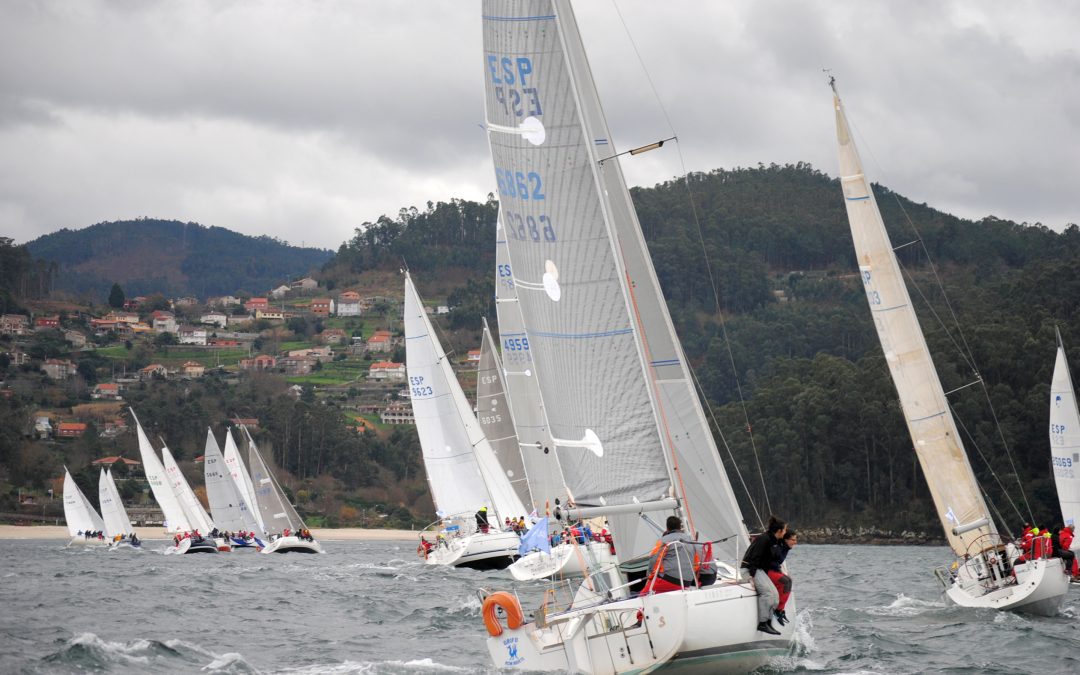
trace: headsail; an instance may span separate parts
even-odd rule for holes
[[[1060,334],[1057,333],[1057,350],[1050,395],[1050,414],[1049,433],[1053,472],[1064,524],[1069,525],[1080,525],[1080,420],[1075,393]]]
[[[906,423],[950,545],[959,556],[969,553],[969,545],[979,538],[996,532],[960,438],[869,183],[866,177],[839,97],[834,88],[834,102],[839,149],[841,182],[861,276],[883,352],[898,393]],[[983,525],[969,529],[972,524],[986,521]]]
[[[532,503],[526,471],[522,459],[522,454],[505,390],[503,368],[486,320],[484,319],[477,382],[477,418],[499,464],[522,504],[527,505]]]
[[[74,537],[81,533],[89,531],[105,531],[105,526],[103,521],[65,467],[65,474],[63,491],[65,519],[70,535]]]
[[[167,446],[163,445],[162,450],[163,465],[171,488],[192,527],[203,535],[207,534],[214,528],[214,524],[194,493]]]
[[[224,456],[224,462],[231,478],[236,486],[238,491],[248,506],[256,525],[251,531],[262,533],[266,531],[263,524],[261,512],[256,499],[254,487],[249,473],[242,460],[231,429],[227,429]]]
[[[102,467],[99,477],[99,502],[106,535],[111,539],[117,535],[130,535],[134,532],[111,473]]]
[[[165,520],[166,529],[170,532],[185,532],[193,529],[172,488],[166,475],[166,471],[142,428],[136,415],[132,409],[132,416],[136,424],[140,455],[145,476],[150,486],[155,499],[162,510]]]
[[[209,504],[214,523],[219,529],[232,532],[240,531],[251,532],[257,531],[258,525],[246,499],[242,496],[236,484],[230,475],[221,452],[211,430],[208,427],[203,460],[205,485]]]
[[[244,431],[249,445],[248,452],[248,461],[257,502],[263,524],[265,534],[282,534],[286,528],[296,531],[305,527],[304,523],[287,498],[263,459],[249,432],[245,427]]]

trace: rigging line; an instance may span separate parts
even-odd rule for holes
[[[992,510],[996,516],[998,522],[1002,523],[1002,526],[1009,539],[1014,539],[1011,529],[1008,526],[1007,521],[994,502],[987,491],[980,485],[979,487],[981,492]]]
[[[745,400],[735,365],[729,337],[727,332],[714,275],[705,245],[703,233],[689,181],[689,176],[679,140],[670,117],[629,28],[615,0],[612,0],[612,5],[626,34],[655,100],[667,124],[672,137],[675,142],[683,178],[687,189],[692,217],[698,232],[708,273],[710,288],[713,292],[716,311],[720,321],[725,344],[735,381],[744,418],[754,455],[755,462],[767,508],[772,513],[772,509],[761,466],[759,455],[749,418]],[[694,374],[694,369],[687,362],[687,367],[697,382],[705,407],[712,412],[708,397],[704,396],[704,391]],[[764,528],[764,523],[760,518],[755,504],[754,511]],[[753,504],[754,500],[747,489],[748,500]],[[732,458],[737,474],[739,468]]]
[[[954,420],[959,426],[960,430],[966,435],[993,477],[1010,505],[1016,513],[1017,517],[1023,521],[1024,517],[1004,486],[1001,480],[973,435],[964,424],[962,419],[957,414],[953,405],[949,402],[949,408],[952,414]]]
[[[996,411],[984,382],[982,389],[992,416],[994,421],[994,425],[1002,444],[1006,450],[1006,455],[1020,491],[1022,499],[1029,513],[1030,522],[1035,522],[1030,502],[1026,496],[1026,492],[1015,464],[1001,425],[997,416]]]

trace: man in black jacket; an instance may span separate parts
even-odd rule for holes
[[[771,515],[765,533],[760,535],[749,545],[740,567],[747,569],[758,594],[758,613],[759,623],[756,630],[774,635],[780,635],[779,631],[774,628],[771,621],[773,613],[779,602],[779,594],[767,573],[775,561],[773,548],[783,537],[787,528],[786,523]]]

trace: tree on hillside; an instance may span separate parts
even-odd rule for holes
[[[126,299],[123,291],[121,287],[118,283],[114,283],[110,291],[108,301],[109,306],[118,309],[123,307]]]

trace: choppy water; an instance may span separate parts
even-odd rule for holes
[[[146,552],[65,549],[56,541],[0,541],[0,673],[102,672],[319,673],[490,673],[476,587],[508,587],[509,574],[427,568],[419,563],[410,542],[324,542],[327,556],[265,556],[249,551],[213,556],[164,556],[154,551],[162,543],[149,541]],[[1060,617],[1047,619],[947,607],[940,601],[930,569],[948,560],[946,549],[800,545],[789,559],[799,601],[797,653],[773,666],[769,672],[878,673],[1080,673],[1080,591],[1071,592]]]

